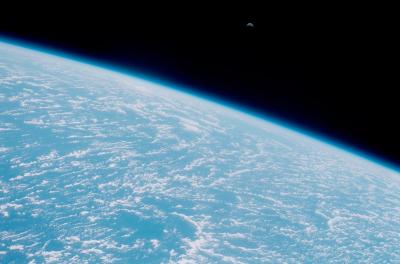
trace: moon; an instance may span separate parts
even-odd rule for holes
[[[254,28],[254,24],[250,22],[246,24],[247,27]]]

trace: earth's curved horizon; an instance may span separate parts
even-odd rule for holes
[[[291,129],[208,100],[135,77],[0,41],[0,263],[67,263],[277,263],[351,263],[355,262],[384,263],[400,263],[400,174],[393,169]]]

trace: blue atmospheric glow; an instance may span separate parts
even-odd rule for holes
[[[137,78],[143,79],[153,83],[161,85],[168,89],[174,89],[193,96],[202,98],[205,100],[222,105],[233,110],[239,111],[253,117],[280,125],[314,139],[344,150],[358,156],[396,171],[400,173],[400,169],[398,166],[388,162],[372,154],[368,153],[344,143],[326,136],[310,131],[310,130],[285,120],[256,111],[239,104],[222,100],[208,93],[200,92],[200,89],[193,89],[172,83],[168,81],[144,73],[137,69],[135,70],[125,68],[89,58],[84,58],[67,53],[48,47],[43,46],[29,42],[4,37],[0,37],[0,42],[8,43],[8,44],[26,48],[76,61],[80,63],[87,64],[96,67],[106,69]]]

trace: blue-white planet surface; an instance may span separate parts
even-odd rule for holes
[[[152,82],[76,61],[5,43],[0,41],[0,263],[400,263],[400,176],[397,171],[291,129],[208,100]]]

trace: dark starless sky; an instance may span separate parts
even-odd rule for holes
[[[153,2],[154,8],[145,8],[133,5],[124,7],[110,4],[100,7],[57,5],[54,10],[36,8],[15,12],[3,10],[0,19],[0,36],[11,37],[47,46],[88,58],[112,64],[174,83],[192,88],[216,97],[294,124],[351,146],[378,158],[400,165],[400,153],[399,98],[397,92],[399,85],[393,55],[395,49],[393,31],[394,20],[382,10],[360,7],[307,7],[237,6],[233,9],[216,7],[212,5],[184,7],[159,7]],[[255,27],[246,27],[250,21]]]

